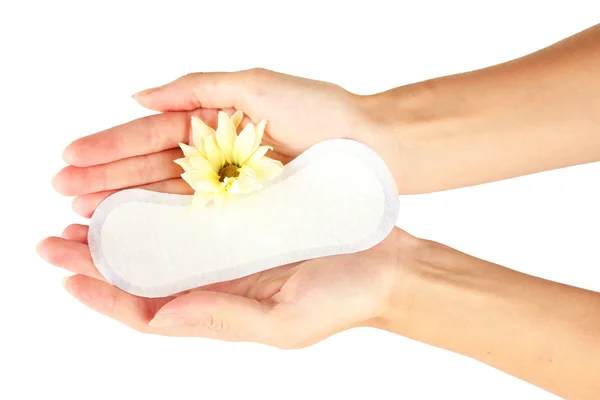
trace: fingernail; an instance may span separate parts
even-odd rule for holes
[[[40,253],[40,248],[42,243],[45,239],[37,243],[36,247],[36,251],[39,255]]]
[[[58,173],[52,178],[51,183],[51,185],[53,189],[60,193],[60,188],[58,176],[59,176],[59,173]]]
[[[67,284],[70,277],[68,276],[64,278],[63,277],[62,283],[63,287],[68,290]]]
[[[63,150],[62,154],[62,158],[67,164],[71,164],[71,152],[69,149],[69,147],[67,147]]]
[[[141,91],[132,95],[132,97],[140,97],[148,95],[154,92],[160,88],[161,87],[154,87],[156,88],[152,88]]]
[[[182,317],[176,314],[172,313],[168,313],[166,314],[158,314],[150,321],[148,325],[152,327],[171,327],[181,325],[184,321]]]

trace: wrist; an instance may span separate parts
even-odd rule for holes
[[[447,145],[449,129],[460,125],[465,112],[451,99],[445,94],[447,85],[440,83],[437,79],[400,87],[361,98],[361,109],[369,126],[362,141],[377,152],[384,160],[394,175],[399,194],[410,194],[430,192],[445,189],[445,182],[439,179],[439,169],[445,169],[439,149],[444,149]]]
[[[597,293],[541,279],[475,258],[437,243],[418,240],[409,248],[398,247],[398,254],[406,253],[398,263],[395,284],[385,308],[380,317],[373,320],[370,326],[399,334],[412,339],[470,357],[560,395],[597,393],[597,369],[589,368],[577,371],[577,379],[583,386],[568,388],[563,385],[565,373],[564,367],[569,366],[570,370],[579,365],[596,365],[600,355],[597,350],[599,341],[600,301]]]
[[[412,237],[410,241],[400,237],[394,241],[396,258],[395,263],[394,283],[387,297],[386,301],[378,318],[374,319],[371,326],[413,338],[415,338],[413,333],[415,326],[422,323],[424,315],[429,315],[424,311],[433,294],[440,295],[438,288],[432,294],[431,289],[439,280],[437,272],[433,266],[429,266],[427,260],[435,250],[434,243]],[[423,298],[423,292],[430,294]]]
[[[497,105],[510,100],[499,85],[480,71],[444,77],[416,83],[368,96],[364,96],[362,109],[371,125],[366,143],[376,150],[392,170],[400,194],[413,194],[433,192],[478,184],[518,175],[506,163],[503,151],[513,150],[513,145],[508,142],[506,128],[508,118],[503,108]],[[490,90],[498,95],[489,96]]]
[[[487,307],[492,308],[501,295],[497,292],[502,290],[494,281],[496,273],[504,268],[472,257],[443,245],[434,242],[410,237],[412,240],[398,239],[395,283],[380,317],[373,320],[372,327],[390,331],[426,343],[462,353],[463,347],[458,343],[464,339],[464,330],[474,316],[484,312]]]
[[[443,286],[443,271],[438,271],[437,267],[431,264],[433,260],[441,257],[437,254],[442,246],[436,243],[417,238],[398,228],[394,228],[384,242],[378,247],[385,246],[388,273],[386,280],[390,284],[385,286],[381,304],[378,311],[368,323],[369,326],[394,332],[406,336],[410,336],[409,331],[421,318],[426,301],[436,302],[430,297],[434,294],[442,295],[437,287],[434,293],[430,291],[436,286]],[[423,298],[424,293],[428,294]]]

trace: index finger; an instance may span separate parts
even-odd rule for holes
[[[131,157],[150,154],[177,147],[179,142],[188,143],[191,131],[190,116],[197,116],[210,126],[216,126],[218,109],[199,109],[194,111],[168,112],[140,118],[112,128],[80,138],[71,143],[63,152],[63,158],[68,164],[78,167],[86,167],[108,163]]]

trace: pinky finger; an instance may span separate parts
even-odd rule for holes
[[[69,293],[79,301],[93,310],[120,322],[136,330],[146,333],[163,333],[156,329],[152,328],[148,326],[148,322],[152,319],[157,309],[169,302],[171,298],[150,299],[134,296],[119,289],[105,282],[83,275],[74,275],[64,280],[64,287]]]

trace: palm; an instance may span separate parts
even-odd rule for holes
[[[189,302],[197,295],[205,296],[201,303],[205,308],[211,293],[220,296],[227,296],[224,300],[239,303],[241,312],[256,304],[268,305],[288,319],[294,328],[287,333],[287,338],[293,337],[292,348],[314,343],[332,334],[364,323],[376,313],[390,293],[394,270],[388,250],[394,240],[391,236],[379,245],[365,252],[310,260],[263,271],[240,279],[217,283],[168,297],[153,299],[134,296],[106,283],[93,264],[87,244],[87,227],[82,225],[71,225],[65,231],[62,238],[52,237],[40,243],[39,252],[47,261],[76,273],[70,280],[69,292],[92,308],[133,328],[141,331],[174,336],[187,336],[198,335],[230,340],[239,340],[238,334],[224,329],[222,323],[213,319],[208,322],[199,317],[196,325],[173,330],[147,326],[157,311],[172,304],[181,309],[181,300]]]

